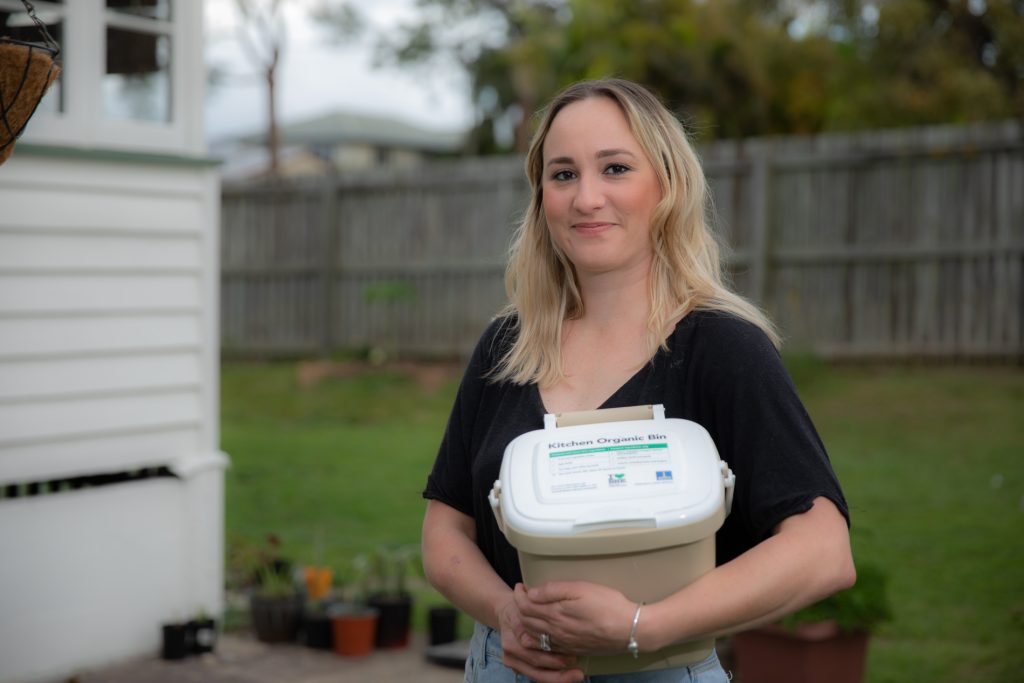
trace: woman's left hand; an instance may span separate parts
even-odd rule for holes
[[[637,605],[617,590],[589,582],[551,582],[527,589],[522,583],[515,586],[514,598],[521,614],[523,625],[538,638],[546,632],[555,651],[577,654],[611,654],[625,652],[629,639],[633,618]]]

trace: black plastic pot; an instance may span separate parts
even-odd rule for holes
[[[166,660],[177,660],[184,659],[189,653],[190,649],[189,630],[187,625],[182,623],[172,623],[162,625],[162,658]]]
[[[190,645],[190,652],[193,654],[200,654],[209,653],[214,651],[217,639],[217,632],[216,621],[210,617],[205,619],[197,619],[187,622],[186,626],[188,630],[188,638]]]
[[[250,600],[250,604],[253,628],[259,641],[270,643],[287,642],[294,641],[298,633],[303,612],[303,596],[277,597],[267,597],[253,594]]]
[[[379,613],[375,642],[375,646],[379,648],[403,648],[408,645],[411,625],[412,599],[410,595],[393,596],[389,595],[378,595],[372,597],[367,601],[367,605],[377,609]]]
[[[310,648],[322,649],[333,650],[333,627],[331,618],[324,614],[307,614],[303,617],[302,628],[302,640]]]
[[[456,639],[458,615],[458,610],[453,607],[433,607],[428,611],[429,645],[438,645],[452,642]]]

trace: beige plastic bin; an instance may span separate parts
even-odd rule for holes
[[[633,601],[651,603],[665,598],[715,567],[715,534],[729,511],[735,478],[721,459],[709,435],[700,425],[682,419],[666,419],[661,405],[545,416],[545,428],[521,435],[509,444],[489,498],[499,527],[517,550],[525,583],[531,587],[551,580],[584,580],[616,588]],[[588,674],[620,673],[688,665],[706,658],[714,647],[713,638],[643,653],[636,660],[629,654],[590,657],[580,662]]]

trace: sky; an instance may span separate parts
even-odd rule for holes
[[[468,127],[472,119],[465,76],[456,68],[426,72],[421,69],[402,70],[395,67],[373,68],[373,39],[363,39],[344,47],[331,44],[325,31],[309,18],[309,10],[315,0],[283,0],[284,18],[287,29],[287,45],[279,69],[277,102],[279,121],[286,124],[335,110],[377,114],[438,130],[454,130]],[[230,73],[223,83],[208,87],[205,115],[207,138],[212,141],[263,130],[266,124],[265,89],[235,35],[238,18],[234,0],[207,0],[205,7],[206,61]],[[353,0],[372,28],[368,33],[393,30],[403,21],[416,16],[415,0]]]

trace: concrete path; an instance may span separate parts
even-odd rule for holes
[[[414,635],[409,647],[398,650],[378,650],[364,658],[345,658],[326,651],[316,650],[293,644],[267,645],[245,635],[221,634],[215,653],[178,661],[164,661],[156,658],[141,660],[81,675],[69,680],[75,683],[371,683],[460,683],[463,679],[462,671],[429,663],[424,656],[425,645],[423,637]]]

